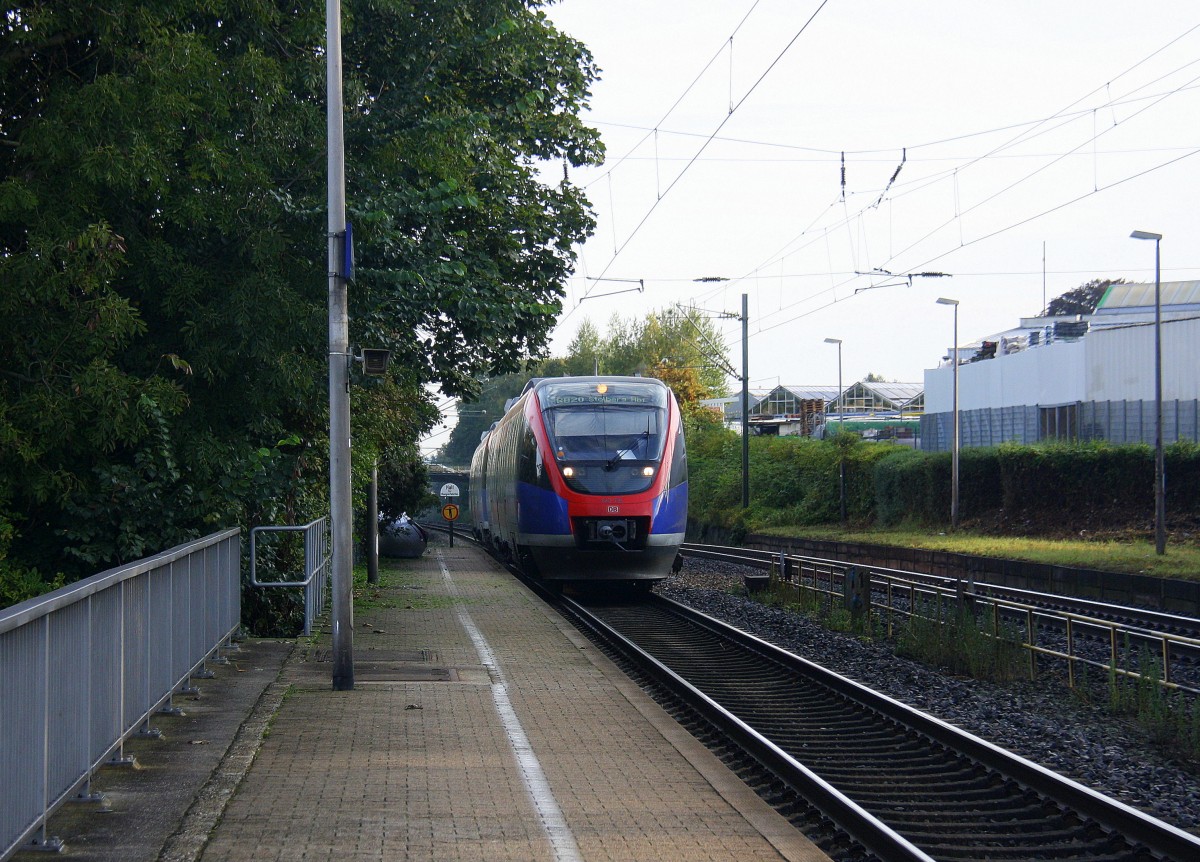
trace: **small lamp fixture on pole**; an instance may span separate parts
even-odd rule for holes
[[[953,345],[952,356],[953,366],[952,401],[953,405],[952,434],[951,519],[952,528],[957,529],[959,525],[959,460],[960,438],[959,397],[959,358],[957,317],[959,300],[939,297],[935,303],[954,307],[953,329]]]
[[[1155,307],[1154,330],[1154,389],[1155,411],[1155,467],[1154,484],[1155,506],[1155,540],[1156,554],[1161,555],[1165,554],[1166,541],[1165,512],[1165,464],[1163,442],[1162,356],[1161,341],[1161,281],[1160,252],[1161,234],[1146,231],[1134,230],[1130,238],[1155,241]]]

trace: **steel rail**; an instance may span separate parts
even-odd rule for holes
[[[834,691],[981,763],[986,766],[1117,831],[1135,844],[1139,843],[1166,857],[1180,861],[1200,859],[1200,838],[1154,818],[1142,812],[958,728],[716,619],[679,603],[655,595],[652,599],[687,620],[760,655],[814,677]]]
[[[1133,623],[1150,631],[1171,633],[1175,630],[1194,633],[1186,636],[1200,638],[1200,619],[1148,609],[1117,605],[1085,598],[1025,589],[977,581],[975,588],[976,594],[991,594],[1013,598],[1015,601],[1101,617],[1109,613],[1124,622]],[[685,543],[680,550],[684,554],[766,569],[780,560],[781,552],[747,548]],[[839,568],[863,568],[875,573],[910,579],[919,578],[931,583],[958,584],[959,578],[871,565],[859,565],[828,558],[782,553],[790,563],[802,563]]]
[[[643,671],[710,721],[783,781],[795,789],[839,827],[884,862],[935,862],[932,858],[743,721],[593,614],[584,606],[569,597],[553,596],[544,592],[545,596],[599,638],[615,646],[622,654],[632,658]]]
[[[896,611],[891,598],[895,585],[911,597],[918,592],[950,598],[982,601],[993,605],[993,613],[1030,623],[1029,641],[1021,645],[1032,653],[1066,660],[1070,682],[1073,687],[1075,662],[1112,670],[1119,675],[1138,679],[1140,673],[1119,666],[1119,639],[1155,645],[1163,662],[1161,686],[1196,693],[1198,689],[1170,680],[1171,658],[1200,658],[1200,620],[1063,596],[978,583],[974,591],[963,591],[958,579],[873,566],[856,566],[832,560],[752,549],[685,544],[681,551],[687,555],[750,567],[758,570],[778,568],[785,582],[801,587],[799,573],[793,581],[789,573],[811,571],[814,583],[807,587],[832,597],[838,594],[834,587],[835,576],[855,567],[870,574],[872,586],[888,594],[884,607],[889,615]],[[1110,644],[1109,662],[1099,662],[1074,653],[1072,635],[1084,637],[1091,633]],[[1033,623],[1067,633],[1067,651],[1048,648],[1034,642]],[[1168,630],[1153,627],[1156,620]],[[828,578],[828,587],[816,582]],[[1190,634],[1178,634],[1181,629]]]

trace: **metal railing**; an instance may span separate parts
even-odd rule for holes
[[[69,798],[91,798],[90,781],[95,770],[107,762],[124,762],[124,741],[140,729],[149,732],[149,716],[171,705],[171,699],[235,633],[240,623],[240,530],[235,527],[146,559],[118,567],[0,611],[0,861],[24,847],[54,849],[62,844],[46,834],[48,816]]]
[[[331,557],[328,519],[323,517],[300,526],[263,526],[252,528],[250,538],[250,572],[252,585],[258,588],[302,588],[304,592],[304,636],[311,635],[314,621],[324,610],[331,572]],[[303,533],[303,578],[296,580],[275,580],[259,581],[258,576],[258,534],[272,534],[277,533]]]
[[[1036,657],[1040,655],[1065,661],[1069,687],[1075,688],[1077,665],[1092,666],[1124,678],[1141,679],[1147,675],[1129,666],[1133,658],[1130,643],[1153,643],[1157,665],[1154,677],[1162,687],[1200,693],[1197,689],[1171,680],[1171,662],[1186,650],[1200,650],[1200,640],[1168,632],[1155,631],[1060,609],[1045,608],[982,593],[961,591],[961,584],[953,588],[912,580],[892,571],[843,565],[824,560],[778,555],[780,581],[790,587],[814,592],[829,602],[831,608],[843,600],[845,571],[857,567],[869,573],[872,588],[884,596],[882,603],[873,594],[868,611],[885,615],[887,637],[895,636],[894,618],[913,615],[939,622],[950,619],[965,600],[980,617],[990,617],[990,631],[982,631],[986,636],[1004,638],[1001,619],[1018,622],[1022,639],[1018,646],[1028,651],[1030,679],[1036,675]],[[1109,660],[1102,661],[1081,653],[1077,646],[1084,637],[1094,643],[1105,642]],[[1061,640],[1053,647],[1041,640],[1044,631],[1057,631]],[[906,602],[902,605],[896,600],[902,596]],[[918,610],[933,607],[933,612]]]

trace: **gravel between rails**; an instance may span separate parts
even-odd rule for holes
[[[1046,675],[1035,681],[998,684],[945,675],[928,666],[896,656],[887,644],[866,642],[852,636],[829,631],[806,617],[766,606],[745,597],[741,579],[744,567],[689,557],[682,570],[655,587],[655,592],[690,606],[919,709],[1183,829],[1200,835],[1200,765],[1179,763],[1151,741],[1146,732],[1071,694],[1064,682]]]

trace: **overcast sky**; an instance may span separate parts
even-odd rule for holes
[[[900,381],[921,381],[951,342],[952,311],[934,303],[939,296],[960,299],[960,343],[1004,330],[1041,311],[1043,301],[1099,276],[1153,281],[1154,244],[1128,238],[1134,228],[1162,233],[1163,281],[1200,278],[1200,7],[1192,0],[1147,3],[942,0],[615,0],[564,0],[546,10],[558,27],[589,46],[602,70],[586,120],[600,131],[609,151],[604,167],[572,171],[572,180],[586,187],[597,216],[597,233],[583,246],[551,347],[561,356],[585,318],[604,330],[614,312],[629,317],[684,301],[715,312],[739,310],[742,292],[749,296],[751,387],[837,383],[837,350],[823,338],[842,338],[845,383],[872,372]],[[733,365],[740,366],[740,323],[722,320]],[[948,277],[889,278],[875,269],[895,273],[940,272]],[[616,279],[644,280],[645,292],[614,293],[637,285]]]

